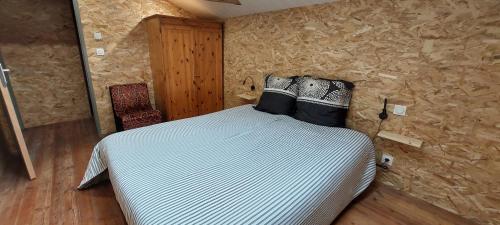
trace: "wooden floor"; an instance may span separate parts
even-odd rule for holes
[[[104,224],[108,225],[125,224],[123,216],[114,196],[111,184],[107,182],[85,191],[79,191],[75,189],[83,175],[93,146],[99,139],[92,121],[86,120],[28,129],[25,133],[26,138],[35,166],[38,178],[30,183],[24,170],[20,156],[0,150],[0,224],[16,225],[33,224],[49,225],[66,224]],[[431,224],[449,225],[474,224],[455,215],[424,202],[408,196],[383,185],[374,184],[361,196],[352,203],[337,219],[333,224],[338,225],[377,225],[410,224],[420,225]]]

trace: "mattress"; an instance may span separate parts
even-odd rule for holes
[[[371,183],[375,175],[375,157],[373,144],[365,134],[349,129],[320,126],[300,121],[286,115],[274,115],[254,110],[250,104],[219,112],[183,120],[174,121],[113,134],[103,139],[95,147],[79,189],[85,189],[100,181],[109,177],[118,202],[128,223],[132,225],[169,224],[328,224],[357,196]]]

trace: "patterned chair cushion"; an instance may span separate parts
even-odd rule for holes
[[[264,89],[261,97],[258,104],[255,108],[260,111],[276,114],[293,115],[295,108],[295,104],[297,96],[298,89],[297,82],[297,77],[280,77],[272,75],[267,75],[265,79]]]
[[[305,76],[299,79],[299,88],[297,100],[297,109],[294,116],[297,119],[311,123],[325,126],[340,127],[345,127],[345,121],[346,119],[354,84],[350,82],[341,80],[317,79]]]
[[[142,111],[134,112],[124,115],[120,118],[122,122],[124,131],[125,130],[147,126],[159,123],[161,123],[161,114],[159,110],[149,110],[145,111]]]

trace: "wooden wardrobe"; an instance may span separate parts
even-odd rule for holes
[[[223,109],[223,99],[222,24],[217,22],[182,18],[158,15],[154,15],[145,19],[148,34],[150,58],[154,85],[156,108],[161,111],[163,118],[169,121],[196,116],[218,111]]]

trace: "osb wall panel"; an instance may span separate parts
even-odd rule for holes
[[[97,109],[100,121],[101,133],[109,133],[115,131],[115,126],[108,86],[129,83],[146,82],[150,90],[151,101],[154,105],[154,100],[152,78],[149,60],[149,53],[146,32],[141,20],[149,15],[159,14],[183,17],[190,17],[191,15],[166,1],[158,0],[137,0],[121,1],[115,0],[107,1],[79,0],[80,13],[82,22],[90,69],[96,100]],[[95,51],[99,46],[105,48],[106,56],[96,56]],[[98,31],[103,34],[103,40],[97,41],[93,39],[93,32]]]
[[[493,0],[431,1],[409,0],[405,1],[341,0],[334,3],[234,18],[226,20],[224,45],[225,61],[225,107],[233,107],[242,103],[236,95],[249,91],[249,85],[241,86],[243,79],[250,75],[257,83],[257,93],[262,92],[263,74],[268,73],[287,75],[314,74],[321,77],[342,79],[353,81],[356,85],[348,121],[350,127],[374,136],[378,122],[378,114],[382,107],[383,98],[387,97],[390,104],[408,105],[408,116],[399,118],[391,114],[388,120],[382,124],[382,129],[421,139],[425,142],[421,150],[380,139],[375,140],[377,149],[385,151],[395,156],[394,167],[388,172],[379,171],[376,179],[450,211],[484,224],[500,224],[500,117],[498,113],[500,106],[500,2]]]
[[[1,18],[0,23],[0,49],[7,64],[11,70],[11,79],[14,92],[25,127],[31,127],[91,117],[90,113],[83,72],[81,66],[76,33],[73,21],[70,1],[62,0],[4,0],[0,9]]]

